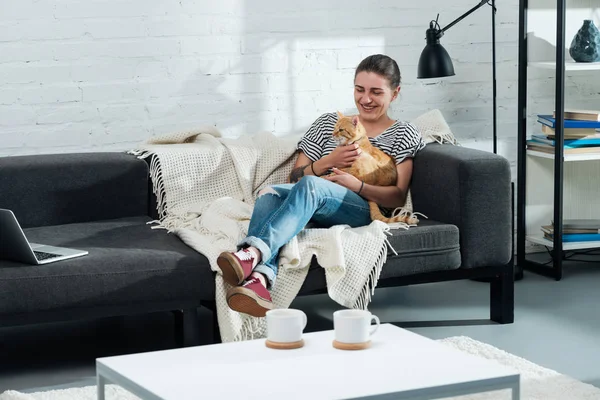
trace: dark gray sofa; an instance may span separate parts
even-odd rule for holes
[[[88,256],[41,266],[26,265],[0,259],[0,327],[89,318],[117,316],[164,311],[174,311],[181,345],[194,344],[197,329],[214,329],[216,325],[201,327],[196,320],[196,308],[203,306],[214,309],[214,277],[205,257],[188,247],[175,236],[161,229],[152,229],[148,223],[157,216],[149,179],[147,162],[125,153],[106,152],[102,153],[60,154],[0,157],[0,207],[13,210],[30,241],[89,250]],[[511,206],[510,171],[507,159],[490,153],[451,145],[430,144],[415,158],[412,191],[414,209],[430,217],[409,230],[394,230],[390,242],[399,255],[389,254],[377,287],[383,287],[461,279],[488,279],[490,283],[490,319],[500,323],[513,323],[513,272],[511,260]],[[299,295],[325,293],[324,271],[314,264]]]

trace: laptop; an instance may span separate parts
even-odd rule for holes
[[[38,244],[29,242],[24,233],[14,214],[11,210],[4,209],[0,209],[0,259],[9,260],[29,264],[40,265],[59,261],[76,257],[87,255],[88,251]]]

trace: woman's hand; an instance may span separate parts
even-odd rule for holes
[[[350,167],[353,163],[360,155],[362,151],[359,147],[359,145],[354,143],[355,144],[350,144],[336,147],[332,152],[323,158],[326,162],[328,168],[343,168]]]
[[[329,175],[323,176],[323,178],[336,183],[347,188],[348,189],[355,192],[358,192],[363,184],[359,179],[350,174],[340,170],[334,167],[333,169],[333,173]]]

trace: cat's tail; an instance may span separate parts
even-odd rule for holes
[[[382,221],[389,224],[392,223],[404,223],[410,225],[416,225],[419,221],[415,214],[409,211],[404,209],[396,215],[394,215],[391,217],[385,217],[381,212],[378,205],[374,201],[369,201],[370,213],[372,220],[377,220]]]

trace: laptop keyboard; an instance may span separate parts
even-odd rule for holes
[[[34,251],[34,253],[38,261],[42,261],[48,259],[59,257],[61,256],[57,254],[56,254],[38,251]]]

